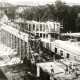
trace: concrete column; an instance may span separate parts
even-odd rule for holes
[[[24,40],[24,57],[25,57],[26,45],[25,47],[26,43]]]
[[[42,25],[42,33],[43,31],[43,23]]]
[[[42,32],[41,30],[42,34],[41,32],[42,35],[42,39],[43,37],[43,24],[41,24],[42,26]]]
[[[8,32],[6,32],[6,41],[8,47]]]
[[[29,31],[29,22],[27,25]]]
[[[3,42],[3,29],[1,32],[1,41],[3,44],[2,40]]]
[[[30,57],[30,45],[28,41],[27,46],[27,58],[29,61]]]
[[[51,35],[49,33],[48,35],[48,39],[50,42],[51,38]]]
[[[26,41],[22,40],[22,60],[25,56],[25,42]]]
[[[20,55],[20,39],[18,37],[18,55]]]
[[[8,35],[7,39],[8,43],[8,48],[9,46],[9,40],[10,34],[9,36],[10,33],[8,31]]]
[[[8,39],[7,37],[8,44],[8,48],[9,46],[9,31],[8,34]]]
[[[7,43],[6,38],[7,38],[6,31],[5,32],[5,45],[7,44],[6,41]]]
[[[35,25],[35,36],[36,34],[36,23]]]
[[[21,59],[21,39],[19,39],[19,56]]]
[[[12,37],[11,44],[13,50],[13,33],[11,36]]]
[[[4,41],[4,31],[3,29],[2,36],[2,44]]]
[[[16,52],[16,36],[14,36],[14,49]]]
[[[2,42],[3,44],[4,36],[4,30],[2,30]]]
[[[55,55],[53,55],[53,63],[55,60]]]
[[[18,54],[18,38],[16,36],[16,51]]]
[[[37,77],[40,77],[40,68],[41,67],[37,66]]]
[[[15,39],[14,44],[15,42],[15,48],[14,48],[16,52],[16,43],[17,45],[16,40],[16,36],[14,37]]]
[[[11,49],[12,47],[12,33],[11,35]]]
[[[46,31],[46,23],[45,25],[45,33]]]
[[[1,37],[0,40],[2,44],[2,35],[3,37],[2,32],[4,30],[1,30]]]
[[[4,45],[5,36],[4,29],[3,32],[3,41],[2,41]]]
[[[15,46],[15,52],[16,50],[16,43],[17,45],[16,40],[16,35],[15,37],[15,42],[14,40]]]
[[[19,57],[20,47],[19,49],[20,45],[19,47],[20,42],[19,44],[19,38],[17,38],[17,53]]]
[[[14,49],[14,41],[13,43],[14,39],[14,35],[12,35],[12,49]]]
[[[11,47],[11,33],[9,33],[9,47]]]
[[[48,25],[49,31],[50,33],[51,30],[51,24]]]
[[[8,33],[7,31],[7,47],[9,42],[8,39],[9,41],[8,37],[9,39]]]
[[[6,31],[4,31],[4,43],[6,46]]]
[[[4,43],[6,46],[6,31],[4,31],[5,33],[5,38]]]
[[[10,49],[11,47],[11,42],[12,38],[11,40],[12,35],[11,37],[12,34],[10,32]]]
[[[15,49],[15,36],[13,34],[13,49]]]
[[[5,43],[6,35],[5,34],[5,30],[4,32],[4,45]]]
[[[39,37],[40,35],[40,23],[38,24],[39,26]]]
[[[25,42],[25,53],[27,56],[27,42]]]
[[[14,35],[12,33],[12,49],[14,49]]]
[[[22,59],[23,47],[23,42],[21,38],[21,59]]]
[[[18,55],[19,52],[19,38],[17,36],[16,42],[17,46],[16,44],[16,51]]]
[[[9,41],[8,39],[9,43],[9,48],[10,46],[10,32],[9,35]]]

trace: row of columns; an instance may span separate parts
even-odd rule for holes
[[[27,57],[27,42],[26,42],[23,40],[12,34],[2,29],[1,32],[1,42],[7,46],[12,48],[16,53],[17,51],[17,55],[22,58],[20,59],[23,59],[26,55]]]

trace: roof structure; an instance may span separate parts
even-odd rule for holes
[[[65,36],[69,36],[76,37],[80,37],[80,33],[63,33],[60,35]]]

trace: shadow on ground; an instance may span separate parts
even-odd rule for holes
[[[0,80],[9,80],[7,78],[1,69],[0,67]]]

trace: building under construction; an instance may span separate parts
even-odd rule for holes
[[[26,21],[22,19],[18,19],[13,22],[7,21],[4,23],[3,21],[1,24],[1,40],[2,44],[4,44],[12,49],[17,53],[16,56],[20,57],[21,60],[31,68],[32,72],[34,72],[36,75],[36,79],[41,80],[68,80],[75,80],[79,79],[80,68],[79,67],[80,63],[79,60],[79,53],[76,54],[72,51],[70,51],[70,48],[66,48],[70,46],[67,43],[67,41],[58,40],[60,39],[60,23],[56,22],[42,22],[30,21]],[[64,58],[61,59],[56,59],[55,61],[55,55],[58,55]],[[69,58],[69,53],[70,55],[71,56],[74,54],[74,56]],[[71,68],[69,68],[69,66],[70,64]],[[77,59],[73,58],[76,57],[77,57]],[[68,42],[70,45],[71,43],[70,41],[70,43]]]

